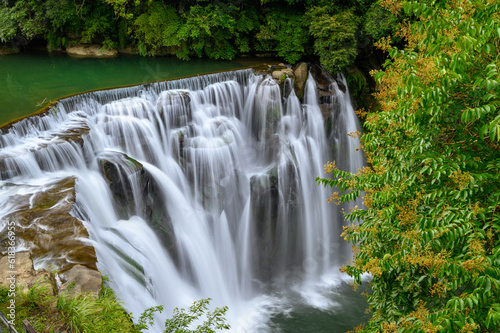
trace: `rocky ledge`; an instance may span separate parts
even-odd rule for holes
[[[14,226],[17,248],[28,248],[37,267],[44,267],[52,270],[65,271],[78,264],[84,265],[89,268],[95,270],[97,260],[94,248],[83,240],[89,237],[88,233],[82,222],[71,214],[75,200],[75,178],[65,178],[56,181],[52,184],[36,187],[25,188],[20,185],[4,184],[13,191],[18,191],[18,195],[12,196],[6,204],[17,208],[14,212],[3,217],[6,225]],[[7,226],[0,231],[0,252],[5,254],[11,251],[9,239],[9,231]]]
[[[118,56],[118,50],[113,50],[105,49],[98,45],[79,44],[71,46],[66,48],[66,51],[69,56],[82,58],[86,57],[97,58],[113,58]]]
[[[4,256],[0,258],[0,286],[4,286],[10,289],[10,283],[15,282],[15,284],[25,292],[30,288],[36,285],[48,287],[47,291],[56,294],[60,292],[73,293],[87,293],[97,297],[102,289],[102,277],[99,272],[80,265],[73,266],[70,270],[62,274],[54,273],[49,272],[43,269],[35,270],[29,252],[19,252],[12,256]]]

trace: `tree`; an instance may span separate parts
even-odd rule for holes
[[[362,141],[369,165],[355,175],[336,169],[332,162],[324,167],[333,177],[318,179],[318,183],[336,188],[339,193],[334,193],[331,199],[346,202],[363,195],[365,209],[357,208],[345,215],[352,224],[345,228],[344,237],[355,246],[353,263],[343,269],[359,283],[361,274],[367,272],[372,275],[372,292],[368,299],[374,315],[364,332],[496,332],[500,326],[500,157],[499,133],[500,113],[499,65],[500,43],[499,2],[486,0],[404,1],[385,0],[384,5],[393,14],[404,13],[419,19],[411,23],[402,23],[396,35],[406,40],[406,48],[398,49],[386,38],[377,44],[392,57],[385,63],[385,71],[373,72],[381,87],[376,96],[380,104],[380,111],[368,114]]]
[[[331,15],[327,7],[314,7],[308,11],[307,15],[309,19],[309,32],[314,38],[314,49],[316,53],[320,58],[321,63],[329,72],[340,72],[344,70],[352,64],[357,54],[356,35],[358,24],[360,20],[351,10],[346,10]]]
[[[307,28],[304,22],[302,13],[293,9],[276,9],[272,8],[267,13],[265,19],[265,24],[261,25],[259,33],[255,36],[258,42],[257,49],[261,51],[276,51],[279,56],[284,58],[287,62],[294,63],[298,61],[306,52],[306,44],[309,39]]]

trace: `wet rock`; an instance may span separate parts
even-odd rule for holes
[[[66,48],[67,54],[73,57],[80,57],[101,58],[112,58],[117,56],[118,52],[115,50],[110,50],[102,48],[100,45],[78,44],[79,45],[70,46]]]
[[[280,83],[283,82],[286,78],[290,78],[295,79],[295,75],[293,70],[289,68],[285,67],[278,67],[278,69],[273,71],[272,74],[273,79],[277,80],[279,84]]]
[[[108,182],[109,187],[113,196],[114,206],[121,219],[127,219],[134,215],[140,215],[151,226],[160,239],[162,243],[174,259],[177,257],[176,242],[171,219],[165,206],[166,201],[159,187],[154,179],[148,171],[144,168],[142,164],[125,154],[117,152],[110,152],[99,157],[100,171]],[[137,193],[141,195],[138,197],[134,196],[133,189],[135,185]]]
[[[296,95],[300,98],[303,96],[305,84],[308,74],[308,69],[307,64],[302,62],[302,63],[298,64],[298,65],[294,71],[295,79],[295,83],[294,88],[295,86]]]
[[[32,144],[28,142],[26,149],[23,153],[8,153],[0,155],[0,180],[5,180],[21,175],[25,160],[23,154],[29,154],[33,153],[34,158],[41,170],[45,170],[52,171],[54,159],[59,163],[64,164],[71,161],[76,163],[75,159],[71,159],[69,152],[75,152],[83,148],[84,144],[84,137],[89,133],[90,129],[84,120],[72,120],[66,123],[64,128],[59,131],[46,136],[44,141],[40,141],[36,146],[27,146]],[[49,162],[47,156],[56,157]],[[76,168],[80,165],[74,165]]]
[[[100,272],[93,270],[81,265],[75,265],[69,270],[63,274],[59,275],[62,284],[58,292],[65,292],[69,294],[85,294],[89,293],[92,295],[97,297],[100,293],[102,289],[102,277]]]
[[[6,224],[15,226],[16,242],[29,249],[36,267],[48,267],[52,269],[63,270],[71,268],[74,264],[82,264],[92,269],[96,269],[96,256],[94,248],[83,241],[89,237],[88,233],[83,223],[71,214],[75,200],[75,178],[65,178],[50,184],[38,187],[34,186],[29,188],[28,194],[11,196],[7,204],[15,206],[16,211],[4,217]],[[4,228],[0,233],[0,251],[7,254],[9,245],[8,229]],[[3,185],[15,187],[19,185]]]
[[[322,116],[325,121],[330,117],[332,110],[332,105],[330,104],[321,104],[319,105]]]
[[[253,247],[258,249],[259,256],[253,266],[257,268],[256,273],[258,279],[262,281],[269,281],[273,273],[273,264],[276,259],[278,242],[276,241],[277,224],[279,209],[279,197],[278,180],[276,170],[268,174],[253,176],[250,181],[252,218],[254,229],[255,237]]]
[[[130,178],[132,175],[141,173],[144,170],[142,164],[125,154],[117,152],[109,152],[99,157],[98,161],[101,172],[107,181],[113,197],[115,205],[115,209],[121,219],[127,219],[131,216],[134,215],[136,210],[135,205],[132,180]]]
[[[9,288],[11,284],[14,280],[16,285],[22,288],[25,292],[36,284],[39,286],[47,286],[47,291],[52,293],[53,289],[50,280],[50,273],[42,269],[40,270],[35,270],[29,252],[18,252],[13,255],[6,255],[0,258],[0,285]]]

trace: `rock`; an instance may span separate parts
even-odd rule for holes
[[[113,204],[121,219],[127,219],[134,215],[140,215],[153,228],[163,244],[175,260],[177,256],[176,242],[172,223],[168,212],[165,207],[165,199],[160,188],[149,172],[144,168],[142,164],[125,154],[116,152],[109,152],[101,155],[98,162],[100,171],[107,181],[113,197]],[[140,194],[139,198],[134,197],[133,189],[136,185]],[[132,179],[137,179],[137,183],[133,184]],[[136,177],[130,177],[133,173]],[[142,208],[138,212],[137,208]]]
[[[102,289],[102,277],[100,272],[93,270],[81,265],[75,265],[69,270],[64,274],[58,275],[63,282],[59,291],[60,292],[66,292],[70,294],[76,293],[77,294],[83,293],[84,294],[89,293],[94,296],[98,297]]]
[[[19,49],[10,47],[8,46],[0,46],[0,55],[8,55],[17,54],[21,51]]]
[[[331,104],[320,104],[320,110],[324,120],[326,121],[330,115],[331,113],[331,108],[332,108]]]
[[[47,286],[47,291],[52,292],[53,290],[50,280],[50,273],[42,269],[40,270],[35,270],[29,252],[16,252],[13,257],[9,256],[4,256],[0,258],[0,285],[10,288],[10,285],[13,280],[8,280],[8,278],[15,277],[15,285],[19,286],[24,289],[24,293],[38,282],[38,286]]]
[[[295,78],[295,88],[296,94],[297,96],[302,97],[304,92],[305,83],[308,75],[308,68],[306,63],[302,62],[297,67],[294,72]]]
[[[83,264],[96,270],[96,256],[94,248],[82,241],[90,236],[82,222],[71,214],[75,199],[75,178],[66,178],[54,181],[54,183],[42,185],[38,191],[34,185],[28,193],[10,197],[6,204],[16,207],[16,211],[3,217],[6,224],[15,226],[16,242],[29,248],[36,266],[42,263],[44,267],[51,267],[58,270],[65,270],[76,264]],[[0,233],[0,250],[4,253],[8,252],[8,231],[5,227]],[[16,187],[21,185],[4,185],[11,186],[13,191],[17,191]]]
[[[289,68],[283,68],[272,72],[272,75],[273,79],[280,81],[282,81],[286,78],[295,78],[295,76],[293,70]]]
[[[104,49],[98,45],[92,45],[80,44],[78,45],[70,46],[66,48],[67,54],[74,57],[80,57],[103,58],[111,58],[115,57],[119,54],[116,50],[112,50]]]
[[[134,55],[138,54],[138,48],[133,46],[128,46],[124,48],[119,50],[118,51],[119,54]]]

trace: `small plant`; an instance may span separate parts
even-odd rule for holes
[[[165,321],[165,333],[176,333],[180,332],[185,333],[193,333],[198,332],[211,333],[215,333],[215,330],[227,330],[231,328],[224,317],[229,307],[215,308],[213,312],[208,311],[208,306],[211,300],[210,298],[195,301],[191,307],[188,310],[176,308],[174,309],[172,318]],[[141,332],[149,328],[150,325],[153,325],[155,312],[161,313],[163,310],[163,306],[156,306],[145,310],[139,319],[139,323],[135,327]],[[205,321],[194,329],[191,328],[194,322],[204,317],[206,317]]]
[[[89,325],[92,321],[92,319],[102,308],[95,302],[95,298],[89,295],[84,295],[72,296],[62,293],[59,297],[56,306],[71,330],[73,332],[89,331],[93,328]]]

